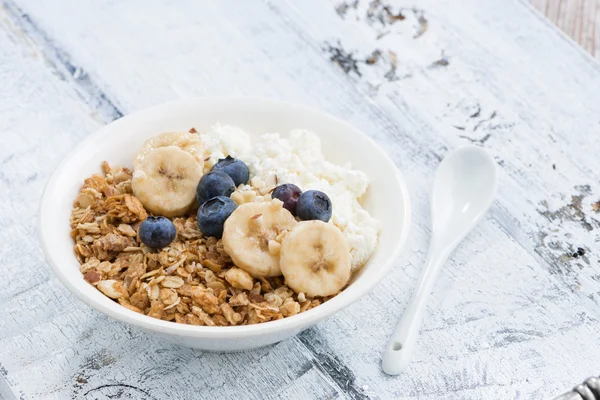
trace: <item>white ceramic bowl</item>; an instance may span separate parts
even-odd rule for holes
[[[201,98],[175,101],[136,112],[107,125],[81,143],[60,165],[47,185],[41,204],[40,217],[41,242],[47,258],[59,279],[78,298],[93,308],[115,319],[161,336],[170,341],[185,346],[214,351],[238,351],[272,344],[294,335],[346,307],[370,291],[385,275],[396,260],[406,240],[410,223],[410,209],[409,196],[403,178],[387,155],[367,136],[348,124],[331,116],[297,105],[260,99],[242,98]],[[188,131],[192,126],[201,132],[217,122],[238,126],[255,136],[267,132],[280,132],[284,134],[295,127],[313,130],[321,138],[325,157],[335,163],[351,162],[354,168],[364,171],[371,178],[371,185],[363,201],[364,207],[382,223],[377,249],[368,263],[357,275],[351,285],[331,300],[313,309],[289,318],[249,326],[217,327],[194,326],[163,321],[135,313],[110,300],[84,280],[73,252],[73,244],[70,234],[69,218],[73,202],[85,178],[100,171],[100,163],[105,160],[114,165],[131,166],[133,155],[145,140],[164,131]]]

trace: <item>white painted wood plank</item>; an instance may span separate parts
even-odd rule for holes
[[[0,376],[0,400],[13,400],[17,398],[6,380],[1,374]]]
[[[49,270],[43,266],[41,251],[38,247],[35,227],[38,202],[45,182],[52,173],[52,169],[75,143],[80,140],[90,131],[101,127],[100,122],[93,118],[90,110],[70,88],[65,95],[68,86],[49,71],[44,64],[40,54],[15,26],[2,15],[0,21],[2,28],[0,39],[0,79],[3,85],[0,94],[0,131],[5,145],[0,147],[0,182],[2,189],[0,195],[2,228],[0,235],[3,245],[1,250],[3,274],[12,278],[0,280],[0,302],[49,279]]]
[[[363,398],[368,388],[381,398],[468,398],[505,397],[542,398],[561,391],[590,373],[599,354],[578,346],[598,336],[598,323],[591,310],[566,288],[580,277],[569,273],[561,280],[547,272],[564,250],[539,255],[534,233],[549,226],[536,210],[538,199],[519,195],[529,190],[545,197],[555,194],[567,196],[572,188],[569,176],[585,177],[596,162],[589,157],[580,161],[544,138],[557,122],[563,135],[570,123],[554,116],[574,112],[582,128],[592,113],[589,106],[553,99],[545,76],[523,88],[504,85],[519,75],[522,66],[506,62],[512,56],[542,59],[552,65],[557,61],[546,49],[559,46],[562,62],[548,77],[562,76],[581,93],[588,77],[596,76],[596,67],[588,64],[559,37],[549,36],[543,25],[515,3],[505,11],[535,34],[533,43],[512,26],[493,26],[488,19],[497,18],[499,3],[489,2],[456,11],[448,2],[428,9],[429,29],[415,42],[412,24],[393,38],[402,45],[403,69],[413,77],[389,84],[384,76],[389,66],[361,67],[362,78],[351,72],[349,78],[329,63],[330,54],[321,50],[322,41],[342,36],[342,46],[362,46],[372,54],[373,37],[364,34],[374,29],[363,22],[348,24],[330,9],[313,1],[300,11],[292,6],[256,3],[232,7],[214,3],[184,4],[177,8],[165,8],[159,3],[144,3],[149,15],[161,15],[150,26],[130,17],[140,5],[109,4],[105,7],[61,5],[48,9],[39,4],[22,2],[35,21],[76,61],[123,112],[169,98],[219,92],[257,94],[303,102],[330,111],[356,124],[385,145],[408,176],[414,190],[416,227],[408,249],[410,255],[372,295],[314,330],[278,346],[303,346],[314,368],[321,368],[352,398]],[[523,124],[528,129],[516,130],[484,122],[475,129],[485,114],[465,127],[465,134],[508,132],[507,144],[493,137],[484,142],[503,162],[505,192],[493,211],[502,228],[490,219],[476,232],[454,258],[438,285],[414,368],[408,375],[394,379],[384,377],[379,370],[379,357],[386,338],[405,303],[420,268],[427,237],[427,191],[437,157],[449,146],[465,141],[449,129],[456,120],[464,121],[476,103],[483,103],[483,111],[502,110],[499,121]],[[2,340],[3,347],[19,351],[24,359],[4,358],[0,361],[17,368],[37,361],[34,377],[49,369],[67,372],[50,376],[58,395],[67,393],[72,364],[57,365],[47,354],[37,359],[34,351],[23,352],[25,342],[60,336],[57,330],[44,332],[32,324],[22,331],[13,323],[15,335]],[[115,363],[99,366],[74,393],[81,393],[109,380],[147,387],[145,383],[126,374],[125,364],[140,372],[144,365],[135,360],[140,343],[117,333],[111,348],[135,347],[119,356]],[[556,176],[541,172],[543,164],[527,167],[529,160],[544,160],[547,151],[561,163]],[[587,235],[565,209],[561,227],[575,239],[585,239]],[[81,359],[102,360],[101,347],[90,342],[88,349],[76,346]],[[449,68],[427,69],[449,45]],[[153,396],[169,396],[173,389],[162,385],[149,388]],[[53,326],[73,329],[74,323],[58,315]],[[25,387],[25,370],[13,374],[17,387]],[[568,141],[563,136],[560,143],[582,148],[580,135]],[[119,329],[111,326],[92,333],[93,339]],[[536,104],[521,110],[532,98],[547,104],[549,111]],[[219,42],[197,40],[220,31]],[[535,113],[541,110],[545,125],[535,125]],[[557,364],[573,366],[567,374],[554,368]],[[70,359],[69,349],[58,349],[56,355]],[[67,8],[80,18],[64,21]],[[578,83],[569,71],[574,68],[583,75]],[[182,371],[176,370],[168,377],[178,382]],[[510,239],[502,229],[516,237],[525,250]],[[158,351],[158,345],[150,341],[146,351]],[[8,317],[18,314],[22,305],[15,305]],[[298,356],[292,353],[279,356],[292,361]],[[209,372],[212,364],[201,364],[198,369]],[[441,15],[436,28],[430,15]],[[529,47],[542,49],[527,57]],[[592,281],[588,290],[597,291],[597,285]],[[67,332],[66,338],[77,337],[77,332]],[[342,377],[335,377],[335,369],[342,369]],[[346,374],[349,386],[339,383]],[[584,93],[582,103],[594,96]],[[485,49],[491,44],[498,55]],[[390,330],[372,329],[378,324]],[[143,41],[132,40],[136,33]],[[451,100],[447,111],[442,105]],[[516,96],[505,88],[516,89]],[[441,137],[434,132],[449,132]]]

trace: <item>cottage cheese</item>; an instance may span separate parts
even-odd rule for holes
[[[248,165],[253,182],[261,182],[268,186],[285,183],[292,183],[304,190],[316,189],[324,192],[330,197],[333,207],[332,223],[339,227],[349,244],[353,272],[367,262],[376,246],[380,225],[361,205],[358,200],[367,190],[369,183],[368,177],[361,171],[353,170],[349,164],[341,166],[333,164],[323,158],[320,139],[312,132],[299,129],[290,131],[286,138],[277,133],[265,133],[252,143],[249,135],[240,128],[228,126],[216,125],[207,133],[200,135],[206,146],[207,159],[204,168],[208,171],[219,159],[228,155],[243,160]]]

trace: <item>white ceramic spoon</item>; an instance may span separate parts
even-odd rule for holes
[[[496,163],[490,154],[481,147],[465,146],[450,152],[441,163],[437,170],[431,199],[432,229],[432,237],[428,257],[412,298],[386,348],[382,364],[383,372],[394,376],[405,370],[416,346],[416,341],[429,297],[441,267],[460,242],[477,224],[489,208],[494,198],[497,186],[497,178]]]

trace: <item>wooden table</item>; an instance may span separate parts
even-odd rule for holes
[[[600,0],[530,0],[532,5],[545,15],[570,37],[596,58],[600,58]]]
[[[71,1],[1,0],[0,17],[0,218],[0,251],[0,392],[7,399],[244,399],[550,399],[598,371],[600,324],[600,183],[600,66],[523,0],[426,0],[391,4],[375,1],[177,1]],[[173,346],[101,315],[76,300],[53,276],[42,255],[37,236],[37,208],[44,185],[58,163],[77,143],[101,126],[129,112],[175,98],[221,94],[261,96],[306,104],[344,119],[368,133],[387,150],[409,181],[414,208],[414,224],[406,250],[389,276],[373,292],[344,311],[289,341],[248,353],[212,354]],[[384,376],[379,365],[385,342],[405,307],[422,266],[429,237],[429,192],[435,168],[448,150],[470,142],[488,148],[501,168],[499,195],[489,215],[451,257],[435,289],[411,369],[399,377]]]

